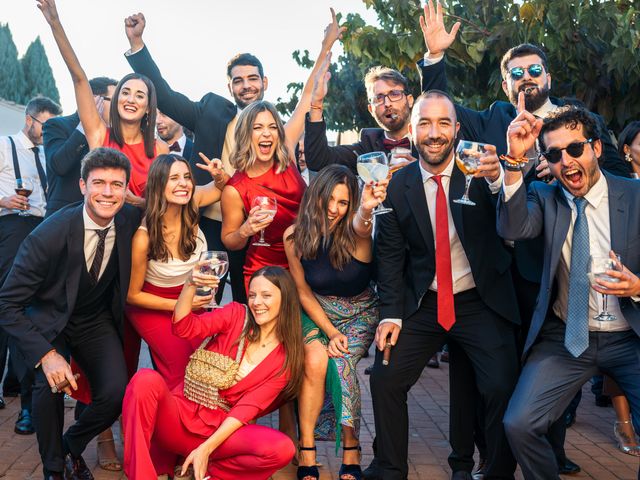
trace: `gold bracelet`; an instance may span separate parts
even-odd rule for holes
[[[310,105],[311,110],[312,109],[321,110],[323,110],[323,104],[315,104],[315,106],[312,102]]]
[[[504,161],[504,162],[508,164],[513,165],[525,164],[529,162],[529,161],[528,157],[512,157],[511,155],[505,154],[507,155],[500,155],[499,159]]]
[[[368,219],[365,218],[362,214],[360,208],[358,208],[357,212],[357,216],[359,216],[367,228],[368,227],[371,225],[373,219],[373,215]]]

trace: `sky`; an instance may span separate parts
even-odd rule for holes
[[[123,55],[129,46],[124,30],[124,17],[139,12],[144,13],[147,24],[143,38],[164,77],[173,89],[196,101],[210,90],[231,99],[226,82],[226,63],[236,53],[249,52],[257,56],[263,64],[269,85],[264,99],[275,102],[280,97],[288,98],[286,87],[289,82],[306,80],[308,71],[297,66],[292,57],[292,51],[308,49],[313,59],[318,54],[325,26],[331,21],[329,7],[333,5],[337,13],[359,13],[369,22],[375,23],[375,12],[367,11],[362,0],[274,0],[270,1],[246,0],[221,1],[216,0],[109,0],[102,2],[91,0],[56,0],[59,16],[73,47],[88,77],[107,76],[118,79],[131,71]],[[39,35],[44,45],[60,94],[64,113],[69,114],[76,110],[73,89],[68,71],[61,58],[49,27],[34,0],[4,0],[11,3],[11,8],[0,9],[0,23],[8,23],[20,57],[24,54],[30,43]],[[341,52],[341,46],[336,44],[333,50],[335,56]]]

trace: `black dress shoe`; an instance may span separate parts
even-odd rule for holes
[[[31,412],[26,409],[22,409],[15,424],[14,430],[16,434],[23,435],[30,435],[35,433],[35,429],[32,422]]]
[[[576,418],[576,413],[571,411],[565,413],[565,415],[564,419],[566,428],[569,428],[575,424]]]
[[[476,471],[472,473],[472,476],[473,480],[484,480],[486,473],[486,461],[484,458],[480,457],[477,467]]]
[[[564,475],[571,474],[575,474],[581,471],[581,467],[567,458],[565,458],[565,460],[563,464],[559,466],[558,473]]]
[[[379,466],[376,458],[374,458],[368,467],[362,472],[364,480],[383,480],[382,472]]]
[[[44,480],[65,480],[63,474],[59,473],[52,473],[44,476]]]
[[[364,375],[370,375],[373,369],[374,364],[370,364],[372,365],[367,366],[364,371]]]
[[[452,474],[451,480],[473,480],[472,474],[470,472],[464,471],[457,471]]]
[[[439,363],[437,353],[432,356],[432,358],[428,361],[427,366],[427,367],[432,368],[439,368]]]
[[[64,456],[65,480],[94,480],[94,477],[81,456],[75,457],[69,453]]]
[[[0,396],[0,409],[4,409],[6,406],[4,399]]]

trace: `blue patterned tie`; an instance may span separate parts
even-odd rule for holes
[[[590,285],[588,278],[588,264],[590,256],[589,237],[589,230],[585,210],[587,203],[586,199],[575,197],[574,201],[577,209],[577,215],[572,238],[571,261],[569,273],[569,285],[565,340],[565,347],[574,357],[578,357],[587,349],[589,341],[588,326]]]

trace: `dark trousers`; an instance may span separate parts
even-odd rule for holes
[[[0,287],[3,283],[9,272],[21,244],[31,231],[37,227],[42,221],[42,217],[28,216],[20,216],[16,214],[0,216]],[[33,381],[33,370],[24,364],[21,356],[13,354],[9,363],[10,374],[16,377],[20,384],[21,408],[31,410],[31,393]],[[15,351],[14,341],[0,327],[0,384],[6,366],[7,352]]]
[[[429,359],[447,342],[454,341],[464,350],[471,362],[484,408],[487,442],[488,479],[512,479],[516,466],[504,433],[502,422],[503,416],[517,378],[518,366],[513,325],[496,315],[481,300],[475,289],[455,295],[456,322],[448,333],[437,322],[437,295],[433,292],[427,292],[418,311],[403,321],[403,326],[397,343],[391,352],[390,364],[383,367],[381,352],[377,351],[373,370],[370,379],[377,439],[377,456],[384,480],[405,480],[408,475],[408,425],[407,394],[420,376]]]
[[[624,332],[589,332],[589,347],[579,358],[573,357],[564,347],[565,324],[554,316],[546,319],[537,343],[531,349],[504,418],[505,428],[509,441],[526,480],[542,479],[547,480],[559,479],[555,456],[546,434],[555,421],[561,417],[578,390],[594,375],[600,371],[612,377],[625,393],[630,404],[633,417],[640,418],[640,340],[632,330]]]
[[[104,313],[81,329],[74,329],[77,333],[71,338],[68,328],[54,340],[53,345],[59,353],[69,352],[84,372],[90,385],[92,400],[73,425],[68,428],[63,437],[64,415],[63,394],[51,394],[51,389],[41,368],[36,369],[36,378],[33,396],[33,416],[36,429],[40,453],[45,472],[63,472],[63,459],[66,452],[79,457],[93,438],[113,424],[120,414],[125,390],[128,381],[121,340],[118,335],[110,313]]]
[[[229,271],[223,278],[220,283],[216,296],[216,301],[221,302],[227,277],[231,276],[232,299],[237,302],[246,303],[247,299],[244,284],[244,278],[243,269],[245,261],[246,248],[238,251],[227,250],[222,242],[221,237],[222,222],[214,220],[201,216],[199,223],[200,227],[204,234],[207,242],[208,250],[226,251],[229,258]]]

